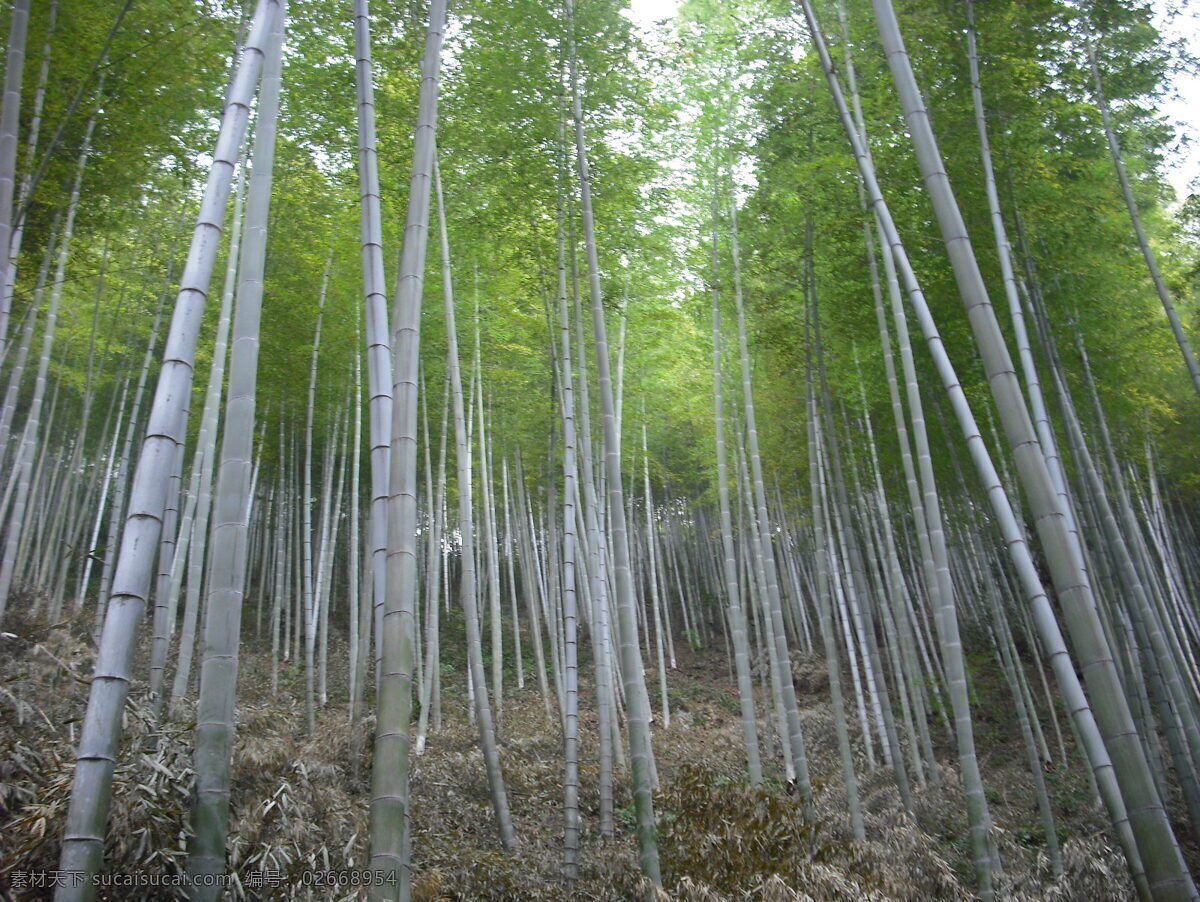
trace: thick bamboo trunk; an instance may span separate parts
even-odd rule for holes
[[[100,870],[105,828],[112,791],[112,776],[121,735],[121,720],[131,678],[130,667],[151,584],[171,468],[186,433],[186,399],[190,393],[196,344],[233,176],[248,121],[250,105],[261,69],[267,30],[278,5],[274,0],[260,0],[245,51],[225,106],[209,176],[173,317],[145,440],[134,475],[129,512],[124,531],[80,742],[60,861],[62,870],[82,873],[83,880],[57,888],[56,902],[94,899],[93,876]]]
[[[364,312],[366,327],[369,422],[369,454],[371,477],[371,498],[368,528],[372,581],[375,677],[378,682],[382,650],[382,622],[386,596],[387,505],[392,408],[392,363],[383,260],[381,209],[375,129],[375,110],[371,56],[370,17],[367,0],[356,0],[354,10],[358,125],[358,152],[363,284],[365,300]]]
[[[571,340],[563,241],[562,206],[560,192],[558,235],[558,308],[560,353],[561,411],[564,438],[563,479],[562,594],[564,621],[564,704],[563,715],[565,768],[564,789],[564,875],[570,883],[578,878],[580,829],[578,756],[579,752],[577,632],[577,563],[579,544],[576,538],[578,517],[576,507],[578,496],[577,439],[574,382],[571,366]],[[507,469],[505,475],[505,495],[507,508]]]
[[[410,890],[408,827],[412,703],[417,595],[417,456],[416,452],[417,384],[421,305],[434,163],[441,57],[446,19],[446,0],[432,0],[424,53],[406,223],[392,319],[392,396],[387,513],[386,589],[377,623],[380,652],[370,826],[372,870],[382,870],[388,879],[371,887],[371,900],[409,900]]]
[[[208,588],[195,734],[196,789],[191,817],[193,836],[188,849],[187,871],[192,880],[192,902],[220,899],[223,891],[217,878],[226,874],[225,845],[229,827],[230,779],[234,739],[236,689],[243,601],[246,585],[253,446],[256,408],[259,334],[277,114],[279,107],[287,0],[281,0],[274,16],[266,47],[256,127],[235,318],[233,324],[228,387],[212,524]]]
[[[192,669],[204,580],[208,577],[207,556],[210,516],[212,508],[212,480],[215,469],[216,442],[221,398],[224,391],[224,378],[233,299],[235,291],[241,224],[243,178],[240,174],[235,194],[234,223],[231,229],[230,247],[213,352],[193,467],[192,482],[196,495],[190,532],[185,543],[181,540],[177,548],[186,549],[187,578],[184,613],[171,696],[170,715],[176,719],[183,715],[183,703],[190,691]],[[172,580],[173,588],[181,584]],[[174,608],[176,599],[168,603]]]
[[[1095,602],[1078,549],[1071,537],[1009,355],[959,211],[905,48],[890,0],[873,0],[880,32],[926,184],[1003,426],[1037,529],[1095,705],[1095,712],[1119,779],[1152,894],[1163,899],[1194,899],[1196,890],[1182,860],[1174,834],[1152,780],[1115,667],[1096,614]]]

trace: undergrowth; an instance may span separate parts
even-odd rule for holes
[[[468,719],[461,675],[443,672],[445,724],[413,764],[413,902],[555,902],[572,899],[608,902],[841,902],[845,900],[964,900],[972,897],[963,826],[963,798],[949,754],[937,765],[928,786],[914,789],[914,809],[904,811],[888,769],[868,769],[860,735],[854,738],[867,840],[855,843],[850,834],[823,669],[811,655],[795,661],[814,792],[810,803],[786,793],[781,754],[766,722],[759,722],[767,780],[760,790],[746,785],[736,691],[722,659],[681,650],[679,670],[671,673],[672,727],[655,726],[654,751],[661,787],[655,798],[664,886],[651,888],[639,875],[631,818],[619,818],[616,837],[600,836],[594,715],[586,705],[581,709],[580,806],[583,819],[579,880],[568,888],[561,877],[563,763],[558,723],[548,719],[532,679],[523,691],[508,687],[498,721],[503,767],[520,848],[506,854],[496,838],[476,728]],[[367,868],[372,721],[369,715],[352,729],[344,702],[323,708],[313,738],[306,735],[303,705],[284,688],[271,694],[269,655],[249,642],[242,656],[229,852],[233,882],[227,900],[346,900],[362,898],[351,889],[302,888],[303,874]],[[51,625],[10,618],[0,639],[0,900],[48,899],[49,890],[13,889],[14,874],[56,869],[91,665],[90,617]],[[998,749],[986,776],[1004,872],[997,878],[997,900],[1125,900],[1131,893],[1128,877],[1077,774],[1051,774],[1056,798],[1073,800],[1058,813],[1066,873],[1057,879],[1049,872],[1027,776],[1009,749]],[[155,721],[143,681],[134,681],[127,706],[105,852],[105,873],[180,874],[185,866],[192,781],[191,723]],[[161,888],[99,897],[129,902],[177,898]],[[614,801],[619,813],[632,807],[627,778],[619,775]],[[344,643],[331,641],[331,663],[344,657]],[[595,698],[585,679],[579,698]],[[134,672],[146,671],[144,648]],[[251,878],[272,875],[269,886]],[[999,730],[994,742],[1011,741]]]

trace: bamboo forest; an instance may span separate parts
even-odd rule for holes
[[[1181,0],[465,0],[7,0],[0,139],[0,735],[0,900],[229,900],[799,902],[830,900],[1200,900],[1200,173],[1174,162],[1190,143],[1175,88],[1200,69],[1200,13]]]

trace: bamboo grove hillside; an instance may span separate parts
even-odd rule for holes
[[[1175,73],[1195,62],[1158,32],[1150,5],[1133,0],[689,2],[651,28],[609,0],[425,3],[12,0],[0,125],[0,245],[10,249],[0,289],[0,617],[3,621],[0,889],[13,898],[730,899],[1083,898],[1195,899],[1200,853],[1199,367],[1195,355],[1200,228],[1196,196],[1176,197],[1162,175],[1175,128],[1158,111]],[[128,874],[141,874],[136,896],[112,894]]]

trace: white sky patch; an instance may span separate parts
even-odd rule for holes
[[[1191,193],[1200,193],[1200,73],[1193,71],[1176,72],[1168,87],[1169,91],[1160,110],[1176,127],[1178,138],[1166,155],[1165,175],[1181,201]],[[1181,39],[1190,54],[1200,57],[1200,3],[1175,0],[1154,0],[1155,24],[1168,40]]]
[[[655,23],[674,17],[678,11],[681,0],[630,0],[629,9],[624,11],[628,18],[644,31],[655,31]]]

